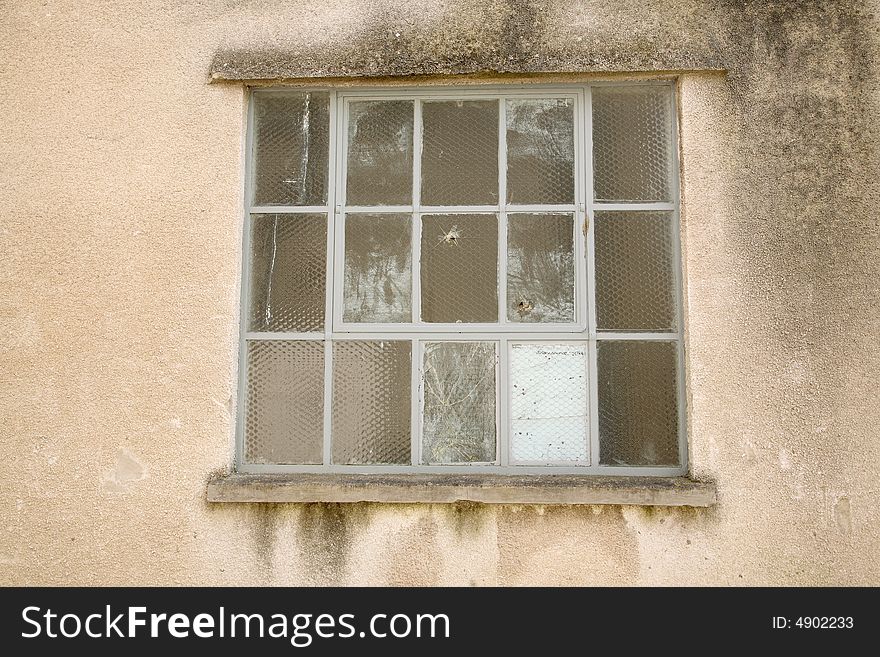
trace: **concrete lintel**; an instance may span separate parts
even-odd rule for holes
[[[212,479],[207,486],[208,502],[261,503],[350,503],[365,502],[388,503],[442,503],[471,502],[497,504],[589,505],[600,504],[709,507],[716,503],[716,488],[714,483],[697,481],[684,477],[628,477],[571,475],[397,474],[249,474],[236,473]]]

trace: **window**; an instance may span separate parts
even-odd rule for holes
[[[685,464],[677,183],[673,86],[667,82],[618,85],[444,89],[262,89],[251,92],[243,279],[242,339],[237,464],[241,472],[491,472],[505,474],[682,474]]]

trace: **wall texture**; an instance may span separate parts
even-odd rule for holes
[[[880,72],[880,1],[509,0],[133,1],[99,2],[10,0],[0,16],[0,447],[5,455],[0,468],[0,584],[880,584],[880,409],[877,376],[880,366],[880,183]],[[230,467],[235,395],[245,92],[235,78],[474,74],[471,81],[526,74],[597,75],[637,71],[683,72],[680,79],[691,458],[694,476],[718,481],[719,504],[707,510],[606,507],[311,505],[209,505],[204,498],[207,478]]]

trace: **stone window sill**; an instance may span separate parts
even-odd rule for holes
[[[292,474],[277,475],[233,473],[210,480],[207,487],[207,500],[216,503],[352,503],[365,502],[388,503],[443,503],[470,502],[496,504],[587,505],[598,504],[709,507],[716,503],[715,483],[696,481],[686,477],[626,477],[574,475],[400,474]]]

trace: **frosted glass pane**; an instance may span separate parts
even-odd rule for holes
[[[329,94],[320,92],[290,93],[255,93],[254,98],[254,205],[322,205],[326,203],[327,191],[329,140]]]
[[[244,453],[245,461],[249,463],[282,464],[320,464],[322,460],[324,374],[324,345],[320,341],[253,341],[247,343],[247,382]]]
[[[508,214],[508,270],[507,315],[509,320],[514,322],[553,323],[575,321],[574,270],[574,223],[571,215],[549,214],[544,215],[528,214]]]
[[[511,446],[511,461],[566,462],[588,460],[587,354],[585,345],[517,344],[511,347],[510,373],[511,421],[512,425]]]
[[[594,194],[596,199],[610,201],[671,201],[672,139],[672,92],[670,87],[635,85],[626,87],[596,87],[592,88],[593,128]]]
[[[423,367],[423,395],[422,462],[426,464],[438,463],[494,462],[496,449],[495,375],[496,357],[496,344],[489,342],[437,342],[425,344]]]
[[[332,459],[334,464],[410,464],[411,441],[410,430],[411,408],[411,366],[409,341],[337,341],[333,345]]]
[[[300,332],[323,330],[325,310],[326,248],[326,214],[260,214],[251,216],[250,303],[249,331],[281,331]]]
[[[600,451],[600,464],[607,465],[651,466],[675,466],[679,464],[678,436],[677,351],[675,343],[654,341],[599,341],[597,349]]]
[[[423,205],[482,205],[498,203],[498,101],[481,100],[477,101],[435,101],[423,103],[423,133],[421,199]]]
[[[595,266],[597,327],[601,330],[625,330],[674,331],[676,326],[676,311],[673,260],[672,212],[597,212],[595,218]]]
[[[350,205],[410,205],[412,200],[413,136],[413,101],[396,100],[392,101],[362,101],[349,103],[346,203]]]
[[[429,215],[422,218],[421,271],[422,319],[427,322],[496,322],[498,318],[497,261],[497,215]]]
[[[412,278],[411,265],[411,242],[412,220],[410,215],[390,214],[351,214],[346,217],[345,232],[344,306],[343,319],[347,322],[411,322],[411,306]]]
[[[519,204],[561,204],[574,202],[574,146],[573,103],[571,99],[518,99],[506,101],[507,145],[507,202]]]

